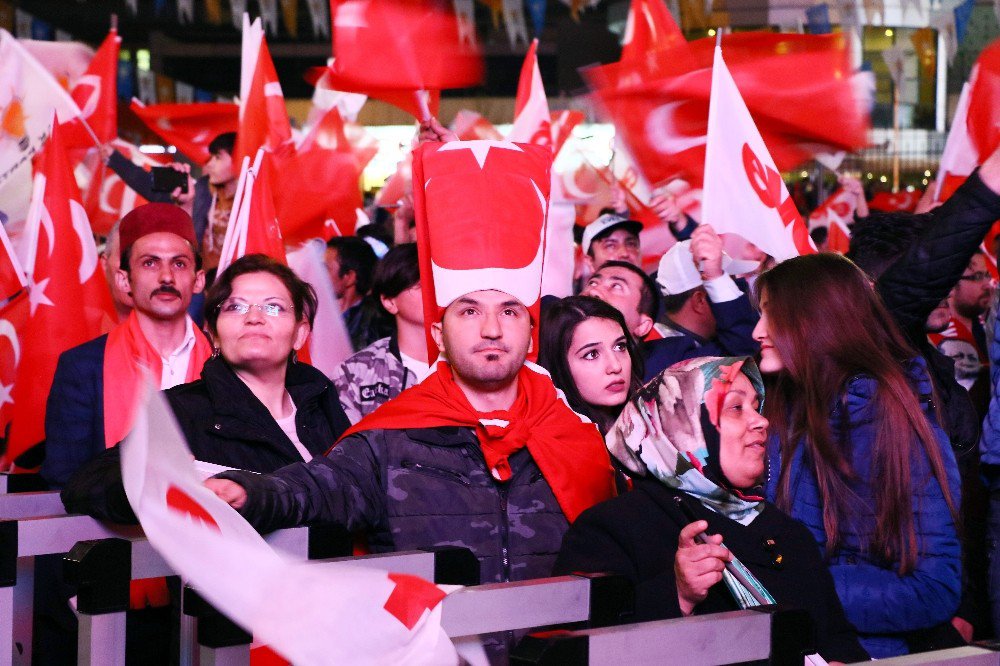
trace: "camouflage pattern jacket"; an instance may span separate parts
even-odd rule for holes
[[[341,405],[352,425],[356,423],[387,401],[397,396],[406,388],[416,383],[416,377],[413,372],[406,369],[401,360],[397,341],[395,335],[378,340],[352,355],[337,368],[331,378],[338,392]]]
[[[368,430],[344,438],[326,457],[318,457],[307,463],[289,465],[268,476],[236,471],[218,475],[242,484],[248,491],[248,500],[240,512],[257,529],[264,532],[307,523],[331,523],[345,526],[352,532],[365,532],[374,553],[443,545],[467,546],[479,558],[482,583],[514,581],[549,576],[568,524],[550,488],[526,447],[509,457],[513,477],[503,485],[491,479],[474,430],[461,426],[400,430]]]

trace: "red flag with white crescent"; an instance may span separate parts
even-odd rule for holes
[[[21,334],[21,357],[12,394],[12,419],[7,452],[8,459],[25,468],[36,467],[42,460],[34,447],[44,439],[44,421],[47,399],[59,355],[64,351],[96,337],[109,330],[116,318],[107,282],[98,267],[97,250],[61,136],[61,127],[56,125],[38,161],[31,207],[26,225],[28,256],[25,268],[28,279],[29,314]]]
[[[117,87],[118,63],[121,38],[115,29],[111,29],[99,48],[84,74],[76,81],[71,90],[71,95],[81,110],[81,116],[64,124],[66,146],[70,148],[88,148],[94,146],[94,139],[83,125],[83,120],[87,123],[100,142],[106,143],[116,138],[118,134],[117,121]]]

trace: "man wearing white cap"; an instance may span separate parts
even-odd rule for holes
[[[584,229],[581,245],[590,273],[609,261],[623,261],[636,265],[641,265],[641,251],[639,234],[643,227],[641,223],[613,213],[606,213],[597,218]]]
[[[677,361],[700,356],[746,356],[756,354],[759,349],[751,334],[759,318],[748,298],[731,277],[752,271],[757,265],[753,262],[733,260],[723,252],[721,239],[709,225],[700,225],[689,240],[675,244],[661,259],[657,274],[657,281],[664,297],[665,325],[657,327],[663,338],[646,343],[646,379],[651,378]]]
[[[483,583],[548,576],[567,526],[584,509],[614,494],[613,471],[597,427],[569,409],[543,369],[525,360],[535,347],[551,151],[536,146],[488,141],[425,143],[414,152],[414,190],[421,275],[431,277],[422,282],[431,360],[441,355],[428,377],[373,412],[348,431],[328,456],[284,468],[271,476],[229,471],[205,483],[261,530],[315,522],[336,523],[367,534],[370,547],[376,552],[455,544],[466,546],[479,558]],[[504,643],[499,638],[491,647],[502,653]]]

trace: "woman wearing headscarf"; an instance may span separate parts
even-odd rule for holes
[[[868,659],[847,621],[821,554],[809,531],[762,498],[760,485],[764,472],[768,421],[762,416],[763,386],[759,371],[749,358],[697,358],[670,367],[645,386],[627,405],[605,440],[612,456],[633,482],[633,490],[585,511],[567,532],[554,571],[558,574],[580,571],[617,573],[626,576],[635,586],[636,621],[650,620],[743,609],[775,602],[807,610],[814,623],[816,649],[826,660],[848,662]]]

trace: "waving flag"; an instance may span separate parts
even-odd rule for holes
[[[864,108],[861,81],[852,76],[851,60],[844,35],[797,35],[762,33],[738,33],[723,37],[731,73],[779,169],[787,170],[820,153],[859,148],[867,144],[868,111]],[[698,188],[703,173],[714,39],[701,39],[669,49],[656,49],[644,58],[591,68],[584,72],[601,110],[614,122],[626,146],[650,184],[656,185],[680,176]]]
[[[417,91],[438,91],[442,89],[468,87],[478,84],[482,77],[482,62],[477,47],[459,39],[459,24],[454,13],[433,0],[331,0],[331,22],[333,31],[334,61],[330,69],[329,85],[334,89],[367,94],[396,104],[421,119],[430,103],[416,98]]]
[[[825,225],[828,229],[828,244],[831,251],[843,254],[848,253],[850,240],[850,226],[856,206],[855,196],[842,188],[838,188],[834,193],[815,209],[809,217],[809,229]]]
[[[83,123],[87,123],[100,142],[106,143],[116,138],[118,134],[117,123],[117,72],[121,39],[115,29],[111,29],[84,74],[76,81],[71,90],[72,97],[81,110],[81,116],[66,123],[64,136],[68,148],[88,148],[94,145],[94,139]]]
[[[970,77],[970,102],[968,110],[968,130],[973,144],[983,157],[990,155],[1000,144],[1000,39],[994,41],[981,52],[974,68],[975,74]]]
[[[352,567],[347,571],[317,568],[288,558],[273,550],[244,519],[203,485],[171,411],[163,395],[147,390],[145,409],[140,409],[134,428],[122,446],[122,474],[127,497],[149,540],[167,562],[218,610],[293,663],[305,666],[335,663],[366,664],[458,664],[458,654],[441,627],[441,601],[448,592],[418,577]],[[155,432],[155,445],[149,440]]]
[[[235,260],[246,255],[261,253],[287,265],[283,240],[276,215],[273,195],[271,158],[264,149],[258,149],[253,166],[249,166],[249,159],[244,160],[219,260],[218,271],[222,272]]]
[[[338,108],[330,109],[305,138],[292,155],[286,155],[277,159],[275,202],[282,231],[288,244],[295,244],[311,238],[328,239],[336,235],[353,235],[358,211],[363,205],[360,177],[363,168],[358,152],[365,154],[367,159],[372,159],[370,149],[350,143]]]
[[[980,153],[975,147],[969,134],[968,118],[970,86],[967,81],[963,86],[952,123],[940,161],[938,174],[936,182],[935,201],[943,202],[958,188],[980,163]],[[974,80],[975,72],[969,77]]]
[[[133,99],[130,108],[148,127],[168,144],[176,146],[178,150],[197,164],[202,165],[209,159],[208,146],[213,139],[220,134],[237,131],[239,108],[236,104],[226,103],[196,103],[144,105],[138,99]]]
[[[686,44],[684,36],[663,0],[632,0],[627,19],[620,62],[630,64],[639,63],[643,61],[652,62],[649,57],[653,51],[671,50]]]
[[[538,39],[534,39],[525,57],[520,75],[515,104],[515,114],[513,127],[506,140],[511,141],[552,147],[552,139],[551,118],[545,92],[538,65],[537,56]]]
[[[922,195],[922,191],[918,190],[908,191],[905,190],[894,193],[885,191],[877,192],[868,203],[870,209],[889,212],[900,211],[913,212]]]
[[[272,153],[280,154],[293,150],[291,131],[283,94],[262,30],[260,17],[251,24],[244,13],[243,48],[239,126],[233,157],[237,164],[244,158],[254,155],[259,148],[264,147]]]
[[[791,198],[776,166],[722,57],[721,48],[716,47],[709,114],[702,208],[702,221],[721,233],[735,233],[753,243],[780,262],[791,257],[816,252],[806,227]]]
[[[39,151],[51,131],[54,113],[58,123],[64,123],[80,115],[80,109],[69,94],[43,66],[23,48],[9,32],[0,28],[0,128],[0,186]]]
[[[39,451],[31,448],[43,441],[46,403],[58,357],[63,351],[99,336],[110,328],[115,319],[109,288],[98,266],[98,257],[91,230],[62,141],[60,125],[56,125],[39,159],[32,199],[32,208],[26,223],[27,253],[25,268],[28,279],[29,315],[20,336],[22,353],[13,390],[12,420],[7,453],[8,459],[25,468],[36,467],[41,461]]]

